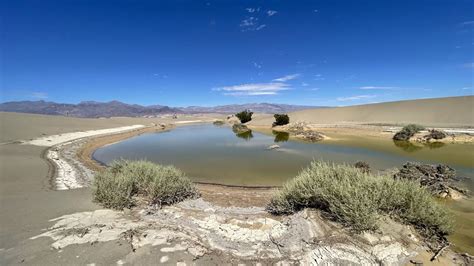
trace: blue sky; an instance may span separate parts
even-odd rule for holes
[[[69,0],[53,1],[44,0],[27,1],[1,1],[1,101],[40,99],[59,102],[75,103],[86,100],[106,101],[115,100],[146,105],[157,104],[176,106],[199,105],[207,106],[222,104],[252,102],[268,102],[313,105],[338,106],[407,99],[441,97],[473,94],[473,78],[474,18],[472,1],[455,0],[429,1],[402,0],[398,1],[149,1],[116,0],[104,1]]]

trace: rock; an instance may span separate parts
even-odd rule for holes
[[[314,142],[320,141],[324,139],[324,135],[318,132],[310,130],[311,131],[304,131],[297,134],[294,136],[296,137],[307,141]]]
[[[268,150],[272,150],[280,148],[280,146],[275,144],[273,145],[269,145],[271,146],[267,147]]]
[[[246,133],[251,131],[246,125],[240,124],[234,124],[232,127],[233,132],[237,134],[239,134]]]

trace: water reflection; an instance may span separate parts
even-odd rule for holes
[[[241,133],[236,133],[235,135],[239,138],[245,139],[247,141],[251,139],[252,137],[253,139],[253,135],[251,130]]]
[[[425,143],[424,146],[429,148],[430,149],[437,149],[442,147],[446,145],[445,143],[441,142],[427,142],[429,143]]]
[[[281,142],[285,142],[289,140],[289,134],[288,132],[284,132],[278,131],[273,130],[272,133],[275,136],[274,141],[276,143]]]
[[[400,148],[405,151],[411,153],[411,152],[415,152],[420,150],[424,147],[416,145],[408,141],[401,141],[393,140],[393,144],[394,143],[396,147]]]
[[[411,152],[415,152],[421,150],[425,147],[431,149],[437,149],[445,146],[445,143],[441,142],[427,142],[420,145],[418,145],[408,141],[398,141],[394,140],[393,143],[394,143],[396,147],[400,148],[405,151],[411,153]]]

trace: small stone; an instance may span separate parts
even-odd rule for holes
[[[272,145],[266,148],[269,150],[272,150],[280,148],[280,146],[275,144],[273,145]]]

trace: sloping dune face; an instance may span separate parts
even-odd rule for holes
[[[343,107],[311,109],[290,113],[290,117],[291,121],[303,121],[316,124],[329,124],[352,123],[360,124],[375,123],[400,124],[415,123],[427,126],[452,127],[465,127],[474,126],[474,96],[464,96],[460,97],[456,97],[414,100],[383,103]],[[270,116],[257,118],[251,123],[254,125],[269,125],[274,119]]]

